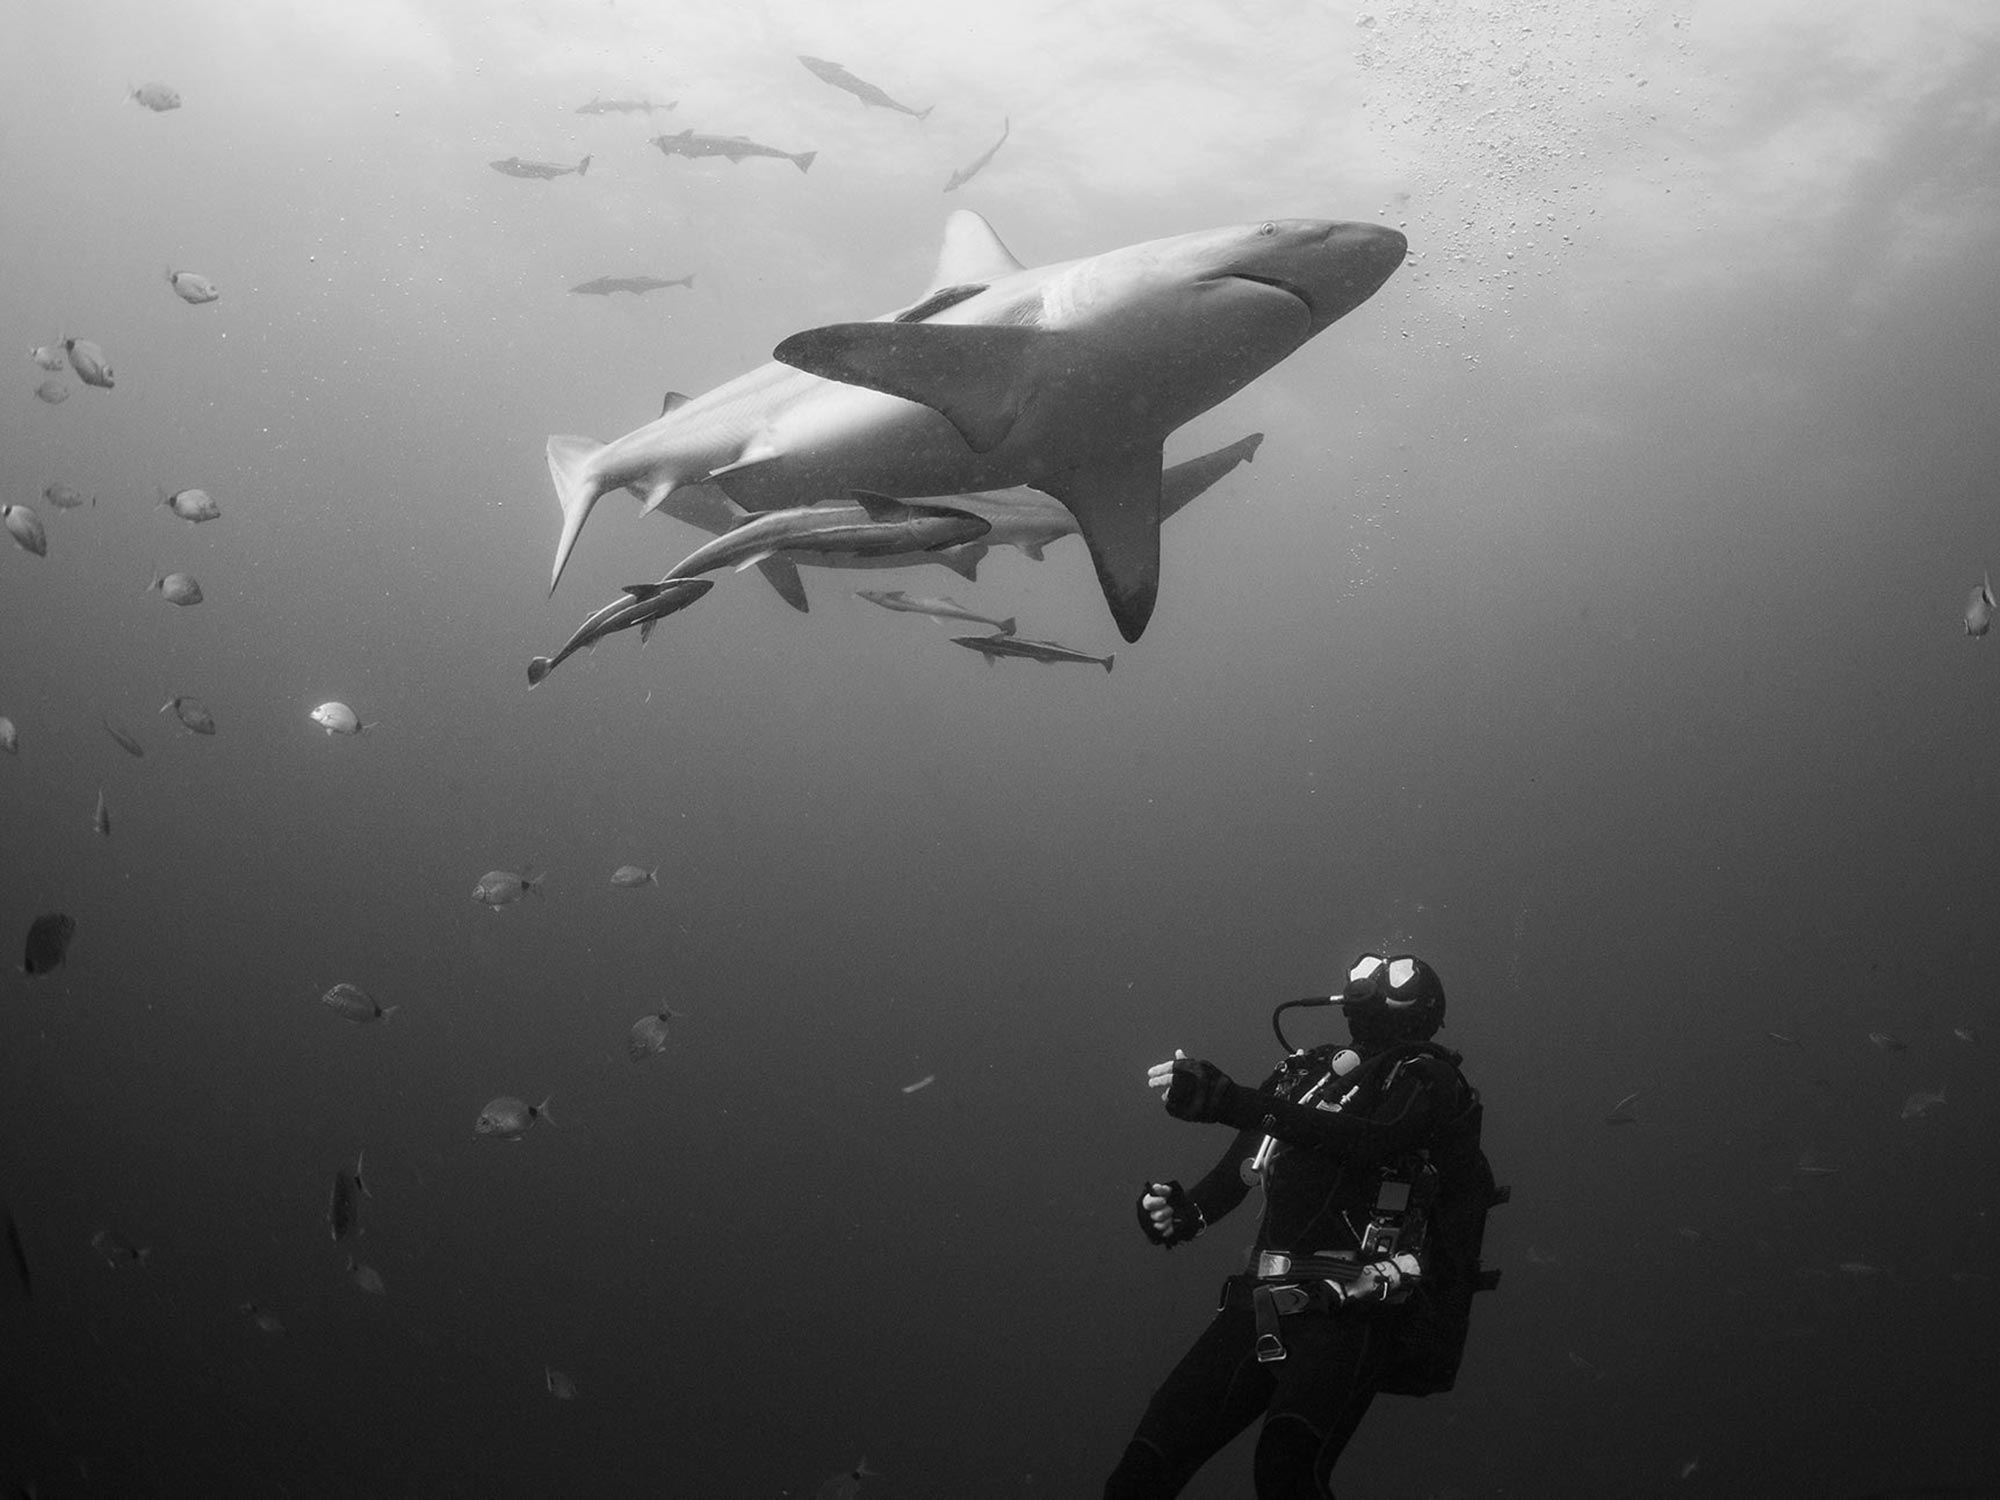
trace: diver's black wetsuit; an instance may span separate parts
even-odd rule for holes
[[[1283,1360],[1262,1364],[1254,1357],[1255,1317],[1246,1302],[1232,1297],[1156,1392],[1104,1493],[1105,1500],[1149,1500],[1177,1495],[1203,1464],[1259,1416],[1265,1417],[1254,1460],[1255,1493],[1262,1500],[1315,1500],[1331,1496],[1330,1471],[1370,1405],[1400,1307],[1357,1307],[1285,1318]],[[1322,1098],[1343,1101],[1337,1113],[1279,1096],[1286,1072],[1276,1072],[1255,1091],[1230,1083],[1203,1117],[1239,1128],[1220,1160],[1186,1195],[1209,1224],[1233,1210],[1249,1192],[1241,1170],[1268,1133],[1282,1143],[1265,1168],[1266,1205],[1250,1261],[1266,1250],[1296,1255],[1356,1253],[1380,1187],[1380,1168],[1431,1143],[1440,1127],[1461,1116],[1472,1095],[1454,1064],[1434,1055],[1397,1059],[1379,1053],[1321,1091]],[[1326,1073],[1335,1045],[1307,1054],[1318,1066],[1302,1075],[1295,1064],[1287,1094],[1300,1095]]]

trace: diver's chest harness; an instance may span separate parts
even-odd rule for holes
[[[1308,1311],[1325,1313],[1400,1305],[1412,1295],[1423,1278],[1425,1241],[1440,1176],[1428,1148],[1422,1148],[1381,1167],[1372,1205],[1357,1227],[1351,1210],[1341,1215],[1354,1247],[1303,1252],[1264,1250],[1257,1253],[1251,1269],[1224,1282],[1222,1307],[1250,1307],[1255,1319],[1257,1361],[1269,1363],[1287,1358],[1279,1327],[1281,1318]],[[1389,1095],[1403,1069],[1418,1058],[1451,1056],[1433,1043],[1414,1043],[1392,1048],[1365,1063],[1344,1048],[1322,1064],[1309,1053],[1288,1058],[1277,1091],[1292,1102],[1340,1114],[1361,1098],[1373,1103]],[[1250,1185],[1268,1185],[1276,1157],[1287,1148],[1268,1135],[1241,1170]]]

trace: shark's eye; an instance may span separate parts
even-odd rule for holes
[[[1274,221],[1266,221],[1260,225],[1258,232],[1261,237],[1269,237],[1275,235],[1278,227]]]

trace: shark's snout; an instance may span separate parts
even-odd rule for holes
[[[1396,228],[1364,222],[1336,222],[1328,225],[1322,241],[1320,271],[1314,304],[1316,332],[1367,301],[1403,263],[1408,253],[1408,238]]]

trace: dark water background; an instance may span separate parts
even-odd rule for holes
[[[1963,636],[1964,594],[1999,557],[2000,125],[1989,106],[2000,31],[1984,7],[1555,8],[1057,7],[951,23],[886,4],[854,8],[9,5],[0,77],[0,322],[14,373],[0,393],[0,497],[43,511],[51,555],[0,554],[0,707],[22,734],[0,771],[0,933],[59,907],[80,929],[60,975],[0,977],[0,1192],[23,1225],[36,1291],[0,1323],[0,1476],[59,1494],[798,1496],[867,1454],[870,1496],[1090,1495],[1251,1234],[1247,1213],[1168,1259],[1140,1241],[1129,1205],[1142,1178],[1200,1175],[1222,1138],[1162,1117],[1142,1074],[1177,1045],[1251,1078],[1274,1060],[1268,1007],[1329,985],[1362,947],[1416,947],[1439,966],[1511,1205],[1494,1217],[1487,1260],[1504,1268],[1453,1396],[1379,1403],[1340,1472],[1353,1496],[1829,1495],[2000,1475],[1994,1364],[2000,645]],[[1169,444],[1172,460],[1263,430],[1261,454],[1169,524],[1161,608],[1140,645],[1119,644],[1076,541],[980,573],[808,574],[809,617],[733,575],[643,650],[620,638],[527,693],[522,668],[620,584],[661,572],[699,538],[607,501],[552,602],[548,433],[615,435],[758,361],[790,331],[896,307],[925,284],[946,207],[979,209],[1029,265],[1274,213],[1380,219],[1407,229],[1416,258],[1369,305]],[[947,594],[1118,662],[1116,671],[977,662],[929,625],[852,599],[856,584]],[[389,1295],[349,1286],[321,1220],[332,1170],[367,1150],[363,1251]],[[119,385],[43,406],[25,349],[68,332],[104,343]],[[822,152],[815,165],[665,161],[644,138],[692,126]],[[836,58],[932,117],[864,111],[796,67],[797,52]],[[499,1093],[552,1098],[555,1123],[512,1145],[473,1136],[479,1106]],[[466,898],[484,870],[546,868],[546,896],[491,915]],[[606,301],[565,295],[590,276],[696,272],[696,289]],[[386,1026],[350,1028],[315,1003],[338,980],[401,1007]],[[664,1003],[684,1013],[665,1056],[633,1066],[625,1028]],[[192,531],[153,505],[154,486],[208,488],[224,517]],[[588,177],[521,183],[485,163],[589,151]],[[193,571],[209,597],[188,611],[141,591],[154,567]],[[596,93],[683,101],[651,119],[569,113]],[[198,741],[153,710],[179,692],[207,702],[221,729]],[[109,1270],[87,1246],[107,1226],[153,1249],[148,1267]],[[937,193],[1007,115],[1011,141],[961,194]],[[381,728],[329,740],[305,716],[333,697]],[[188,308],[163,285],[166,265],[214,276],[223,300]],[[1241,1448],[1187,1493],[1245,1494]],[[188,102],[155,116],[120,95],[155,77]],[[100,500],[60,514],[36,498],[56,478]],[[609,887],[622,862],[661,866],[658,891]],[[1905,1097],[1944,1084],[1948,1104],[1906,1121]],[[570,1372],[581,1399],[551,1401],[543,1367]],[[135,761],[99,728],[102,715],[144,739]],[[1640,1124],[1601,1123],[1635,1089]]]

